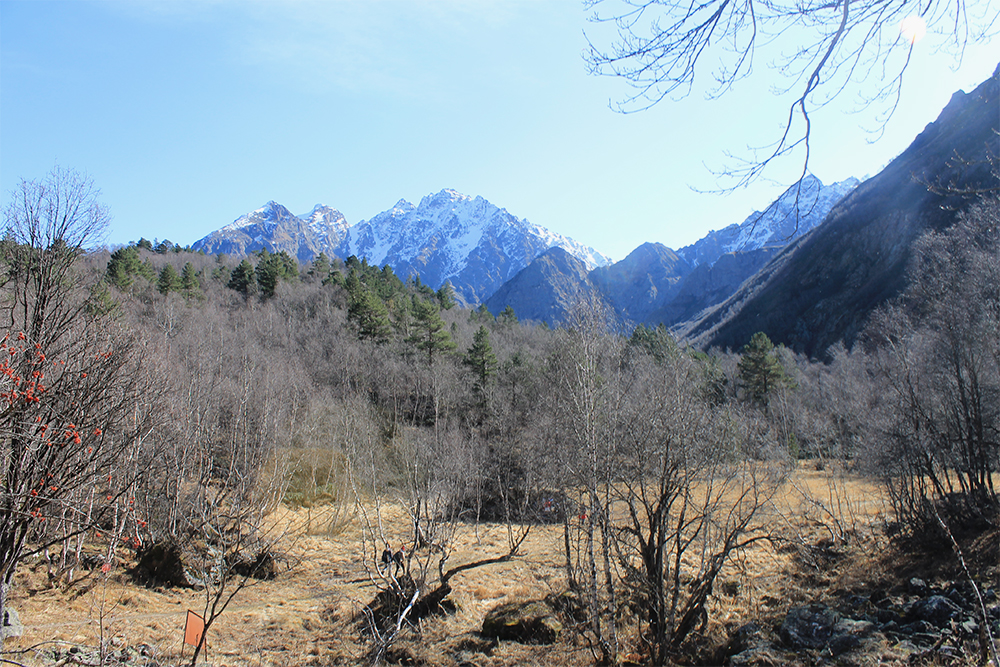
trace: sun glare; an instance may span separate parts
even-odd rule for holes
[[[908,40],[912,44],[914,44],[925,36],[926,32],[926,23],[920,16],[912,15],[902,20],[900,27],[900,32],[904,39]]]

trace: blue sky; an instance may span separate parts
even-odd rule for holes
[[[591,246],[617,260],[647,240],[679,248],[766,205],[794,180],[798,164],[779,165],[766,181],[727,196],[699,193],[718,185],[710,170],[725,165],[725,154],[773,139],[788,102],[767,92],[779,82],[764,61],[728,97],[709,103],[697,89],[689,98],[626,116],[609,110],[608,103],[630,93],[624,81],[587,75],[582,57],[585,29],[598,41],[603,35],[576,0],[329,0],[325,2],[254,2],[249,0],[53,2],[0,0],[0,188],[4,201],[20,178],[40,178],[56,164],[89,173],[114,215],[110,244],[156,237],[187,245],[273,199],[301,215],[319,202],[339,209],[351,223],[374,216],[403,198],[413,202],[444,187],[483,197],[517,215]],[[882,138],[872,145],[864,128],[875,126],[872,112],[856,113],[855,98],[845,96],[816,113],[812,171],[825,182],[876,173],[936,117],[956,89],[970,90],[990,75],[998,61],[995,43],[968,48],[960,69],[928,39],[918,45],[899,109]]]

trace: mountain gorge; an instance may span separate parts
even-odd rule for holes
[[[873,311],[901,293],[907,284],[913,244],[924,232],[949,228],[959,213],[983,195],[1000,191],[1000,88],[998,70],[971,93],[956,92],[937,120],[929,124],[907,149],[876,176],[859,185],[855,178],[825,187],[811,175],[792,187],[762,213],[751,214],[742,224],[729,226],[675,252],[657,244],[647,244],[619,263],[591,271],[585,278],[591,292],[626,323],[670,326],[679,337],[697,347],[740,349],[755,332],[762,331],[775,341],[812,356],[824,357],[829,347],[840,340],[851,346]],[[544,322],[559,324],[581,288],[543,291],[517,276],[486,304],[492,312],[531,299],[531,313],[549,313]],[[553,298],[546,309],[538,302],[545,294]]]
[[[577,266],[544,256],[535,261],[546,263],[536,271],[529,266],[522,275],[517,275],[484,303],[494,315],[510,305],[520,317],[542,321],[553,326],[565,321],[568,313],[581,294],[596,298],[626,326],[641,324],[673,326],[726,299],[759,270],[785,245],[816,227],[839,200],[859,185],[856,178],[826,186],[814,175],[809,175],[794,184],[762,212],[754,212],[742,223],[711,232],[696,243],[675,251],[659,243],[645,243],[619,262],[581,274]],[[540,274],[550,275],[552,283],[541,290],[537,281]],[[567,273],[554,276],[561,266]]]

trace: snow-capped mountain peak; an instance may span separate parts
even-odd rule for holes
[[[422,281],[434,287],[450,281],[460,301],[469,304],[480,303],[502,284],[547,249],[559,245],[592,267],[607,264],[610,260],[592,249],[519,218],[479,196],[473,197],[448,188],[421,198],[417,207],[401,199],[394,207],[352,227],[340,250],[341,256],[357,255],[376,265],[390,264],[400,276],[420,275]]]
[[[232,223],[221,230],[227,232],[234,232],[253,227],[273,225],[282,218],[295,217],[284,207],[273,200],[267,202],[265,205],[249,213],[239,217]]]
[[[323,235],[336,234],[338,238],[342,238],[349,225],[341,212],[335,209],[321,204],[317,204],[310,213],[298,217],[306,221],[310,229],[317,234]]]
[[[297,257],[300,263],[307,263],[319,252],[344,259],[354,255],[378,266],[389,264],[400,277],[419,275],[422,282],[436,288],[449,280],[460,303],[474,305],[482,302],[511,277],[548,249],[557,246],[577,257],[589,268],[610,264],[610,260],[593,249],[511,214],[480,196],[470,196],[448,188],[423,197],[417,206],[402,198],[391,208],[351,227],[337,209],[318,204],[307,214],[295,216],[282,205],[271,201],[194,244],[194,248],[213,253],[244,254],[265,248],[273,252],[284,250]]]
[[[823,221],[834,205],[860,184],[857,178],[851,178],[826,186],[814,175],[808,174],[797,183],[789,187],[784,193],[762,212],[757,210],[739,224],[733,224],[720,230],[711,232],[695,243],[678,250],[677,254],[694,267],[703,264],[712,265],[721,255],[732,252],[754,250],[771,246],[782,246],[810,231]]]

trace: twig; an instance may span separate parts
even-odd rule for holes
[[[989,616],[979,587],[974,580],[965,560],[962,550],[948,527],[941,517],[933,503],[931,507],[937,521],[948,537],[964,572],[976,595],[981,616],[980,637],[981,645],[988,637],[988,646],[980,646],[984,654],[988,650],[992,656],[992,663],[1000,666],[1000,658],[990,625]]]

